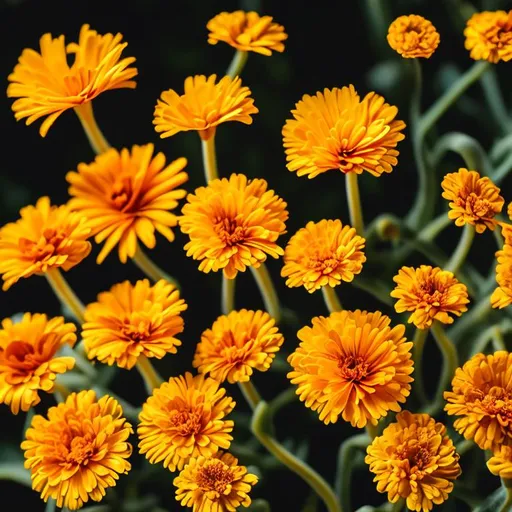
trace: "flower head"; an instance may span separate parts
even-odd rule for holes
[[[454,220],[457,227],[467,224],[474,225],[477,233],[483,233],[486,228],[494,230],[497,223],[494,217],[503,209],[504,199],[499,195],[500,189],[487,177],[481,177],[477,171],[470,171],[461,167],[458,172],[446,174],[441,185],[443,189],[442,197],[448,200],[450,208],[448,215],[450,219]]]
[[[69,207],[87,217],[87,224],[91,229],[97,243],[105,242],[96,262],[101,264],[117,243],[120,260],[124,263],[135,255],[139,239],[148,248],[152,249],[156,246],[155,229],[171,243],[174,239],[174,234],[170,228],[177,225],[177,216],[170,212],[186,194],[185,189],[177,188],[188,180],[188,175],[183,170],[187,163],[186,158],[180,158],[166,165],[164,153],[157,153],[153,158],[154,144],[148,144],[143,146],[134,145],[131,150],[124,148],[120,152],[115,149],[111,149],[100,155],[90,164],[82,163],[78,165],[78,172],[69,172],[65,178],[70,184],[69,193],[73,196],[69,203]]]
[[[508,480],[512,479],[512,447],[504,445],[498,448],[491,457],[487,460],[487,466],[490,472],[494,475],[498,476],[503,479]]]
[[[73,357],[56,357],[57,352],[65,344],[73,346],[77,339],[75,334],[76,328],[73,323],[64,323],[64,317],[48,319],[46,315],[25,313],[20,322],[14,323],[10,318],[2,321],[0,332],[0,403],[4,403],[9,406],[14,414],[18,414],[19,410],[26,411],[40,402],[39,391],[53,393],[56,376],[73,368],[75,361]]]
[[[25,278],[35,274],[45,274],[49,269],[60,268],[66,271],[78,264],[90,253],[91,245],[87,240],[90,235],[90,229],[86,224],[86,219],[78,213],[72,213],[66,205],[60,206],[51,206],[49,197],[41,197],[34,206],[27,206],[20,210],[20,219],[0,228],[0,272],[4,281],[3,290],[7,290],[21,278]]]
[[[377,490],[382,493],[387,493],[389,502],[395,503],[402,498],[406,500],[407,508],[412,511],[425,512],[446,501],[454,486],[453,482],[461,473],[459,458],[452,441],[446,434],[446,427],[426,414],[413,414],[408,411],[403,411],[396,416],[396,421],[385,428],[381,436],[376,437],[368,447],[365,461],[369,466],[370,471],[375,474],[374,482],[377,482]]]
[[[343,88],[326,89],[313,96],[305,94],[292,112],[294,118],[287,120],[282,132],[288,170],[309,178],[313,178],[322,173],[332,169],[337,169],[344,173],[353,172],[360,174],[365,170],[375,176],[391,172],[396,163],[399,152],[395,149],[398,142],[404,139],[405,122],[395,119],[399,109],[386,103],[383,97],[371,91],[362,100],[351,85]]]
[[[122,417],[123,411],[116,400],[108,396],[104,396],[97,401],[93,390],[85,390],[78,393],[70,393],[65,402],[48,409],[48,419],[39,415],[34,416],[31,425],[21,446],[25,456],[25,467],[31,470],[33,488],[38,491],[45,502],[50,498],[55,499],[57,507],[66,507],[71,510],[76,510],[89,500],[101,501],[108,487],[115,486],[120,474],[126,474],[132,468],[128,460],[133,448],[127,441],[133,431],[130,424]]]
[[[316,223],[312,221],[307,223],[305,227],[300,229],[291,238],[286,246],[283,259],[285,263],[281,271],[281,276],[287,278],[286,285],[290,287],[296,287],[303,286],[311,293],[327,285],[333,287],[344,281],[349,282],[353,280],[355,275],[361,272],[363,264],[366,260],[363,250],[365,243],[365,239],[356,234],[355,229],[347,225],[343,226],[340,220],[324,220]]]
[[[284,251],[276,243],[279,236],[285,233],[285,222],[288,218],[287,204],[271,190],[267,190],[267,182],[262,179],[249,179],[243,174],[233,174],[228,178],[211,180],[207,187],[200,187],[187,197],[188,202],[184,205],[179,223],[182,232],[189,235],[190,240],[184,247],[188,256],[192,256],[194,260],[200,260],[199,270],[206,272],[223,270],[224,276],[230,279],[234,278],[239,271],[245,271],[248,266],[259,267],[269,255],[275,258],[283,255]]]
[[[241,51],[250,51],[267,56],[271,55],[272,51],[283,52],[285,48],[283,42],[288,36],[284,31],[284,27],[274,22],[272,16],[261,16],[257,13],[253,11],[249,12],[239,10],[231,13],[223,12],[217,15],[207,23],[208,35],[208,42],[213,45],[217,44],[220,40]]]
[[[261,371],[268,370],[274,358],[284,341],[283,337],[275,326],[275,321],[267,312],[242,309],[219,317],[213,324],[211,328],[204,331],[196,348],[193,365],[201,373],[208,373],[213,378],[221,382],[227,381],[231,383],[249,381],[254,369]]]
[[[132,57],[121,59],[121,54],[128,43],[121,43],[122,35],[118,33],[101,35],[90,29],[88,25],[83,25],[80,31],[78,43],[71,43],[66,46],[63,34],[55,39],[48,33],[43,35],[40,40],[41,53],[31,49],[23,50],[18,63],[7,79],[11,82],[7,90],[8,97],[19,98],[11,105],[17,120],[27,118],[26,125],[30,124],[42,117],[47,116],[40,128],[40,135],[44,137],[55,120],[65,111],[89,102],[102,93],[110,89],[135,88],[136,83],[131,79],[137,75],[137,69],[129,66],[136,60]],[[74,54],[73,65],[68,65],[68,55]]]
[[[216,128],[219,124],[229,121],[238,121],[248,125],[252,124],[252,114],[258,113],[258,109],[254,105],[254,100],[250,97],[251,93],[250,88],[242,86],[240,77],[231,78],[226,75],[216,84],[216,75],[205,76],[197,75],[192,77],[187,77],[184,86],[184,94],[180,96],[172,89],[163,92],[155,107],[153,123],[161,138],[170,137],[179,132],[193,130],[197,131],[202,139],[207,140],[215,134]]]
[[[141,354],[147,357],[154,357],[160,359],[168,353],[174,354],[182,343],[175,336],[184,330],[184,322],[180,314],[188,308],[174,284],[161,280],[151,287],[148,279],[138,281],[133,286],[128,280],[115,285],[107,292],[99,293],[97,302],[89,304],[86,308],[82,334],[88,357],[111,365],[116,364],[121,368],[131,369]]]
[[[183,376],[173,377],[156,389],[144,404],[139,417],[140,421],[137,431],[140,440],[139,445],[140,454],[144,454],[151,464],[161,463],[171,471],[181,470],[191,457],[210,457],[216,453],[219,448],[228,449],[232,439],[233,421],[223,419],[234,408],[235,403],[226,393],[217,380],[200,375],[194,376],[188,372]]]
[[[434,53],[438,46],[440,41],[440,36],[433,24],[428,20],[421,16],[417,15],[404,15],[395,19],[388,28],[387,40],[392,49],[398,53],[404,58],[428,58]]]
[[[396,412],[409,394],[413,364],[410,351],[413,344],[405,341],[405,326],[400,324],[391,329],[389,317],[379,312],[371,313],[357,310],[336,312],[327,317],[315,317],[312,321],[312,327],[307,326],[298,331],[297,335],[301,342],[296,350],[287,359],[294,370],[287,374],[292,383],[298,386],[296,392],[307,407],[318,412],[320,420],[327,424],[336,422],[341,414],[343,419],[360,428],[369,422],[374,425],[390,410]]]
[[[496,255],[498,263],[496,267],[496,279],[498,286],[490,297],[492,307],[501,309],[512,304],[512,246],[506,243],[501,250],[496,252]]]
[[[452,272],[443,270],[438,267],[433,267],[426,265],[422,265],[418,268],[403,266],[393,280],[397,285],[390,295],[398,300],[395,304],[395,310],[399,313],[407,311],[412,312],[408,320],[409,323],[413,323],[418,329],[425,329],[431,326],[433,321],[437,320],[445,324],[453,324],[453,319],[450,315],[460,316],[466,311],[469,300],[466,286],[458,281]]]

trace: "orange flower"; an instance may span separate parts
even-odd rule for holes
[[[139,240],[148,248],[152,249],[156,246],[155,229],[171,243],[174,239],[174,234],[170,228],[177,225],[177,217],[170,212],[187,193],[184,189],[177,188],[188,180],[188,174],[182,170],[187,164],[186,158],[180,158],[167,165],[164,153],[157,153],[153,158],[154,144],[148,144],[141,146],[134,145],[131,150],[124,148],[120,152],[115,149],[111,149],[95,158],[91,164],[82,163],[78,165],[78,172],[69,172],[65,178],[71,185],[68,192],[74,197],[69,201],[69,207],[87,217],[97,244],[106,241],[97,258],[97,263],[102,263],[117,243],[120,261],[124,263],[135,255]]]
[[[440,36],[433,24],[428,20],[421,16],[417,15],[405,15],[397,18],[392,22],[388,29],[387,40],[390,46],[404,58],[428,58],[434,53],[438,46],[440,41]]]
[[[267,182],[262,179],[249,180],[244,174],[233,174],[228,178],[216,179],[209,182],[208,186],[197,188],[194,193],[187,196],[187,203],[182,209],[182,214],[179,223],[182,232],[189,235],[190,240],[184,247],[188,256],[200,261],[199,270],[206,272],[223,270],[225,278],[233,279],[239,271],[245,271],[248,266],[259,267],[269,255],[275,258],[283,255],[284,251],[276,243],[278,236],[285,233],[285,222],[288,218],[287,204],[271,190],[267,190]]]
[[[496,279],[498,286],[490,297],[492,307],[501,309],[512,304],[512,245],[505,244],[502,250],[496,252],[496,255],[498,263],[496,267]]]
[[[374,425],[390,410],[396,412],[409,394],[413,364],[410,351],[413,343],[406,342],[404,335],[405,327],[400,324],[391,329],[389,317],[379,312],[369,313],[357,310],[336,312],[327,317],[315,317],[312,321],[312,327],[304,327],[296,334],[301,341],[299,347],[287,358],[294,370],[287,374],[292,384],[298,385],[296,392],[307,407],[318,412],[320,420],[327,424],[336,422],[340,414],[343,419],[360,428],[369,422]]]
[[[512,446],[502,446],[496,450],[496,452],[487,460],[487,466],[490,471],[493,475],[499,476],[500,478],[508,480],[512,479]]]
[[[71,510],[76,510],[90,500],[98,502],[105,496],[107,487],[115,486],[120,474],[126,474],[132,468],[128,460],[133,449],[127,440],[133,431],[130,424],[122,417],[123,412],[117,401],[109,396],[105,396],[97,400],[93,390],[85,390],[78,393],[70,393],[65,402],[48,409],[48,419],[38,415],[34,416],[21,447],[25,456],[25,467],[31,471],[33,489],[41,493],[41,497],[45,502],[50,498],[55,499],[57,507],[66,507]]]
[[[28,206],[21,209],[20,214],[21,218],[0,228],[0,272],[4,281],[3,290],[7,290],[21,278],[25,278],[35,274],[43,274],[54,268],[61,268],[66,271],[78,264],[90,253],[91,245],[87,240],[90,235],[90,228],[86,226],[86,219],[80,214],[71,212],[67,206],[51,206],[49,197],[41,197],[34,206]]]

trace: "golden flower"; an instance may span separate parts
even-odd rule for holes
[[[120,474],[126,474],[132,468],[128,460],[132,451],[132,445],[126,441],[133,432],[130,424],[122,417],[123,411],[116,400],[106,395],[97,400],[93,390],[85,390],[78,393],[70,393],[65,402],[48,409],[48,420],[40,415],[35,415],[20,447],[25,451],[25,467],[31,470],[32,484],[33,489],[41,493],[41,497],[45,502],[50,498],[55,499],[57,507],[66,507],[71,510],[75,510],[83,506],[89,499],[98,502],[105,496],[106,488],[115,486]]]
[[[388,28],[387,40],[392,49],[398,53],[404,58],[428,58],[434,53],[438,46],[440,41],[440,36],[433,24],[428,20],[421,16],[417,15],[404,15],[395,19]]]
[[[281,277],[287,277],[286,286],[295,287],[303,286],[311,293],[327,285],[333,287],[339,284],[343,281],[350,282],[354,279],[355,274],[359,274],[366,259],[363,250],[365,243],[365,239],[357,235],[355,229],[347,225],[343,226],[340,220],[324,220],[316,223],[310,220],[305,227],[298,230],[296,234],[291,237],[285,249],[284,256],[285,264],[281,271]]]
[[[512,245],[505,244],[502,250],[496,252],[496,255],[498,263],[496,267],[496,279],[498,286],[491,295],[491,303],[492,307],[501,309],[512,304]]]
[[[182,343],[175,336],[184,330],[184,322],[180,313],[187,309],[187,305],[174,285],[164,280],[160,280],[152,287],[146,278],[132,285],[128,280],[115,285],[107,292],[99,293],[97,302],[90,304],[86,307],[82,335],[89,359],[96,359],[109,365],[117,364],[121,368],[132,369],[140,355],[160,359],[168,353],[174,354]]]
[[[200,74],[193,77],[187,77],[184,84],[184,93],[181,97],[172,89],[163,92],[155,107],[153,123],[161,138],[171,137],[180,131],[196,130],[204,141],[214,136],[217,125],[227,121],[238,121],[248,125],[252,124],[252,114],[258,113],[258,109],[254,105],[254,100],[250,97],[251,93],[249,88],[241,85],[241,81],[239,77],[232,78],[225,76],[216,84],[216,75],[205,76]]]
[[[487,177],[481,177],[477,171],[470,171],[461,167],[458,172],[446,174],[441,184],[444,191],[441,196],[448,200],[450,208],[448,215],[450,219],[454,220],[457,227],[467,224],[474,225],[477,233],[483,233],[487,227],[493,231],[497,223],[494,217],[503,209],[504,199],[499,195],[500,189]]]
[[[137,431],[140,440],[138,449],[152,464],[161,463],[171,471],[181,470],[191,457],[210,457],[216,453],[219,448],[228,449],[233,438],[230,434],[234,425],[233,421],[223,419],[234,409],[235,403],[226,393],[217,380],[200,375],[194,376],[188,371],[184,376],[173,377],[156,389],[143,405],[139,418],[140,422]]]
[[[219,317],[213,324],[211,328],[204,331],[196,348],[193,365],[201,373],[209,373],[211,377],[222,383],[227,380],[230,384],[249,381],[254,368],[260,371],[268,370],[274,358],[284,341],[283,335],[279,333],[274,320],[265,311],[253,311],[242,309]]]
[[[78,43],[71,43],[66,46],[63,34],[54,40],[49,33],[43,35],[40,40],[41,54],[31,49],[23,50],[18,63],[7,79],[11,82],[7,90],[8,97],[19,98],[11,105],[17,120],[27,118],[27,126],[42,117],[47,116],[40,128],[40,135],[44,137],[55,120],[65,111],[71,108],[77,108],[89,102],[102,93],[110,89],[135,88],[136,83],[130,79],[137,75],[137,68],[129,67],[136,59],[132,57],[121,59],[121,54],[128,43],[121,43],[122,34],[111,34],[99,35],[95,30],[90,30],[89,25],[83,25],[80,31]],[[68,65],[68,57],[71,53],[75,57],[72,65]]]
[[[73,323],[64,323],[64,317],[48,319],[46,315],[25,313],[21,321],[15,324],[11,319],[3,319],[0,331],[0,403],[4,403],[9,406],[14,414],[18,414],[19,410],[26,411],[40,402],[39,391],[53,392],[56,376],[73,368],[75,361],[73,357],[56,357],[57,353],[62,346],[66,344],[73,346],[77,339],[75,334],[76,328]]]
[[[170,228],[177,225],[177,216],[170,212],[187,193],[184,189],[177,188],[188,180],[188,174],[182,170],[187,164],[186,158],[180,158],[167,165],[164,153],[157,153],[153,158],[154,144],[148,144],[142,146],[134,145],[131,150],[124,148],[120,152],[115,149],[111,149],[95,158],[94,162],[88,164],[82,163],[78,165],[78,172],[69,172],[65,178],[70,184],[69,193],[73,196],[69,203],[70,208],[81,213],[88,218],[88,222],[97,243],[106,241],[97,258],[97,263],[102,263],[117,243],[120,261],[124,263],[135,255],[139,240],[148,248],[152,249],[156,246],[155,229],[171,243],[174,239],[174,234]]]
[[[251,500],[249,493],[258,480],[257,476],[247,472],[247,467],[238,465],[238,460],[230,454],[220,451],[216,454],[209,457],[200,456],[196,458],[192,458],[172,483],[176,486],[176,499],[184,507],[193,508],[193,512],[235,512],[240,506],[249,507]]]
[[[60,268],[66,271],[78,264],[90,253],[91,245],[87,240],[90,235],[90,229],[86,224],[86,219],[78,213],[72,213],[66,205],[60,206],[51,206],[49,197],[41,197],[34,206],[28,206],[21,209],[19,214],[21,218],[0,228],[0,272],[4,281],[3,287],[4,291],[8,289],[21,278],[25,278],[35,274],[42,274],[51,269]]]
[[[452,441],[446,434],[446,427],[427,414],[413,414],[408,411],[403,411],[396,416],[396,421],[385,428],[381,436],[375,438],[368,447],[365,462],[370,465],[369,470],[375,474],[374,482],[377,482],[377,490],[382,493],[387,493],[389,502],[395,503],[402,498],[406,500],[407,510],[425,512],[446,501],[454,486],[453,482],[461,473],[459,458]]]
[[[320,420],[327,424],[337,422],[339,415],[354,426],[363,427],[369,422],[374,425],[390,410],[396,412],[409,394],[413,364],[410,351],[413,345],[404,338],[405,326],[400,324],[391,329],[389,317],[379,312],[369,313],[363,310],[334,312],[328,317],[313,317],[312,327],[306,326],[299,330],[297,335],[301,342],[298,348],[287,358],[294,370],[287,374],[292,384],[298,385],[296,392],[307,407],[319,413]]]
[[[431,326],[433,321],[437,320],[445,324],[453,324],[453,319],[450,315],[460,316],[469,308],[465,305],[469,303],[468,294],[466,286],[458,281],[452,272],[443,270],[439,268],[426,265],[422,265],[418,268],[403,266],[393,280],[397,285],[389,295],[399,300],[395,304],[395,310],[399,313],[407,311],[412,312],[407,323],[413,323],[418,329],[425,329]]]
[[[512,446],[502,446],[487,460],[487,466],[491,473],[502,478],[507,480],[512,479]]]
[[[476,60],[486,60],[492,63],[496,63],[501,60],[508,61],[512,59],[512,10],[508,12],[500,10],[495,12],[487,11],[476,13],[468,20],[464,33],[466,38],[465,43],[465,48],[470,51],[470,57]]]
[[[267,255],[277,258],[285,253],[276,243],[278,236],[285,233],[285,222],[288,218],[287,204],[271,190],[267,190],[267,182],[263,179],[248,179],[244,174],[233,174],[228,178],[216,179],[209,182],[208,186],[197,188],[194,193],[187,196],[187,203],[183,206],[179,224],[182,232],[189,235],[190,240],[184,247],[188,256],[200,261],[199,270],[206,272],[223,270],[224,276],[230,279],[234,278],[239,271],[245,271],[248,266],[259,267],[266,259]]]
[[[226,43],[240,51],[252,51],[267,56],[271,55],[272,51],[283,52],[285,47],[283,41],[287,39],[287,35],[284,31],[284,27],[274,22],[272,16],[261,16],[254,11],[248,12],[240,10],[231,13],[223,12],[217,15],[207,23],[208,35],[208,43],[214,45],[221,41]]]
[[[332,169],[339,169],[342,173],[354,172],[360,175],[364,170],[375,176],[390,172],[397,163],[398,150],[394,149],[405,136],[401,133],[405,126],[404,121],[394,120],[398,112],[398,108],[385,103],[384,98],[374,92],[370,92],[361,100],[353,85],[344,88],[324,89],[323,93],[317,92],[315,96],[304,95],[292,112],[294,119],[287,120],[282,131],[288,170],[296,172],[300,176],[306,175],[311,178]]]
[[[505,351],[499,351],[492,354],[485,355],[481,353],[477,354],[464,364],[462,368],[458,368],[452,381],[452,391],[445,391],[444,397],[447,402],[445,409],[449,415],[460,416],[454,423],[455,429],[467,439],[473,439],[481,449],[496,451],[502,445],[512,446],[512,354]]]

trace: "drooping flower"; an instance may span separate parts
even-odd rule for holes
[[[181,470],[191,457],[212,457],[220,448],[228,449],[232,439],[233,421],[224,419],[234,408],[235,402],[228,396],[217,380],[200,375],[194,376],[188,372],[183,376],[173,377],[156,389],[143,405],[139,417],[140,421],[137,431],[140,440],[138,449],[152,464],[161,463],[171,471]]]
[[[50,498],[55,499],[57,507],[66,507],[71,510],[77,510],[90,500],[98,502],[105,496],[107,487],[115,486],[120,474],[126,474],[132,468],[128,460],[133,448],[127,441],[133,430],[130,424],[122,417],[123,411],[117,401],[107,395],[97,400],[93,390],[85,390],[78,393],[70,393],[65,402],[48,409],[48,419],[40,415],[35,415],[21,445],[25,458],[25,467],[31,471],[33,489],[41,493],[41,497],[45,502]]]
[[[182,232],[189,235],[190,240],[184,247],[188,256],[200,261],[199,270],[206,272],[223,270],[225,278],[233,279],[239,271],[245,271],[248,266],[259,267],[269,255],[275,258],[283,255],[283,249],[276,244],[278,237],[285,232],[285,222],[288,218],[287,204],[271,190],[267,190],[267,182],[263,179],[248,179],[244,174],[233,174],[228,178],[216,179],[209,182],[208,186],[197,188],[194,193],[187,196],[187,203],[183,207],[179,224]]]
[[[76,329],[75,325],[71,323],[64,323],[64,317],[57,317],[48,319],[46,315],[25,313],[20,321],[15,323],[9,318],[2,320],[0,334],[0,402],[10,406],[12,412],[17,415],[20,410],[25,412],[40,402],[39,390],[50,393],[54,390],[56,376],[73,368],[75,361],[73,357],[56,357],[57,352],[65,344],[73,346],[77,338],[75,333]]]
[[[284,341],[283,336],[275,326],[275,320],[271,318],[269,314],[263,311],[251,311],[243,309],[219,317],[213,324],[211,328],[204,331],[196,348],[193,365],[201,373],[207,374],[222,383],[227,380],[230,384],[249,381],[254,369],[261,371],[268,370],[274,358]]]
[[[433,24],[422,16],[414,15],[404,15],[397,18],[392,22],[388,29],[387,40],[392,49],[398,53],[404,58],[428,58],[434,53],[438,46],[440,41],[440,36]]]
[[[482,233],[488,228],[493,231],[497,224],[495,217],[503,208],[504,200],[500,194],[500,189],[487,177],[483,177],[476,171],[460,168],[458,172],[446,174],[441,184],[443,190],[442,197],[448,200],[450,208],[448,215],[450,219],[455,220],[456,226],[474,225],[477,233]]]
[[[250,97],[251,93],[250,89],[242,85],[240,77],[231,78],[226,75],[216,84],[216,75],[207,76],[197,75],[192,77],[187,77],[184,84],[184,94],[180,96],[172,89],[163,92],[155,107],[153,123],[161,138],[170,137],[181,131],[195,130],[204,141],[215,135],[216,128],[219,124],[229,121],[238,121],[248,125],[252,124],[252,115],[258,113],[258,109],[254,105],[254,100]]]
[[[4,281],[3,290],[7,290],[20,279],[36,274],[43,274],[54,268],[61,268],[66,271],[78,264],[90,253],[91,245],[87,240],[90,235],[90,229],[86,224],[86,219],[78,213],[72,213],[66,205],[60,206],[51,206],[49,197],[41,197],[34,206],[28,206],[21,209],[19,214],[21,218],[0,228],[0,272]]]
[[[370,471],[375,474],[374,482],[377,482],[377,490],[382,493],[387,493],[389,502],[395,503],[401,498],[405,499],[408,510],[419,512],[426,512],[446,501],[454,486],[453,482],[461,473],[459,458],[452,441],[446,434],[446,427],[427,414],[413,414],[408,411],[403,411],[396,416],[396,421],[385,428],[381,436],[376,437],[367,449],[366,463],[370,465]]]
[[[175,336],[183,331],[185,325],[180,313],[187,309],[187,305],[174,285],[164,280],[160,280],[152,287],[146,278],[132,285],[128,280],[115,285],[107,292],[103,292],[98,295],[98,301],[90,304],[86,307],[82,335],[89,359],[95,358],[104,363],[130,369],[135,365],[140,355],[160,359],[169,353],[174,354],[182,343]]]
[[[369,422],[374,425],[391,410],[397,412],[410,393],[411,374],[414,370],[411,355],[412,344],[404,338],[405,326],[400,324],[391,329],[389,317],[379,312],[370,313],[358,310],[352,311],[333,312],[329,317],[313,317],[312,327],[305,326],[296,334],[301,341],[298,348],[287,358],[293,369],[287,376],[297,387],[296,393],[306,406],[319,413],[320,420],[327,424],[337,422],[339,415],[354,426],[361,428]]]
[[[490,299],[492,307],[501,309],[512,304],[512,246],[506,243],[501,250],[496,252],[496,256],[498,263],[496,267],[496,279],[498,286],[492,294]]]
[[[390,172],[397,163],[398,150],[395,149],[398,143],[405,138],[403,132],[406,123],[395,119],[399,109],[386,103],[383,97],[371,91],[361,100],[352,84],[344,88],[325,89],[313,96],[305,94],[292,111],[294,118],[286,121],[282,131],[288,170],[309,178],[313,178],[322,173],[336,168],[344,173],[353,172],[360,174],[365,170],[375,176]]]
[[[135,255],[139,240],[148,248],[152,249],[156,246],[155,229],[171,243],[174,239],[174,232],[169,228],[177,226],[177,216],[169,211],[177,207],[178,201],[186,196],[186,191],[178,187],[188,180],[188,174],[183,170],[187,163],[186,158],[180,158],[166,165],[164,153],[153,154],[154,148],[153,143],[141,146],[134,145],[131,150],[124,148],[120,152],[113,148],[97,156],[91,164],[82,163],[78,165],[78,172],[69,172],[66,177],[70,185],[69,192],[72,197],[69,203],[69,207],[87,217],[87,224],[91,229],[97,243],[106,242],[97,258],[97,263],[101,263],[117,244],[120,261],[124,263]]]
[[[363,264],[366,260],[363,250],[365,245],[365,239],[356,234],[355,229],[350,226],[342,224],[340,220],[324,220],[316,223],[310,220],[305,227],[300,229],[291,238],[286,246],[283,259],[285,263],[281,271],[281,276],[287,278],[286,285],[290,287],[296,287],[303,286],[311,293],[327,285],[333,287],[344,281],[351,282],[356,274],[361,272]]]
[[[437,320],[445,324],[453,324],[453,315],[460,316],[468,309],[466,305],[469,301],[467,289],[465,285],[457,280],[452,272],[443,270],[439,268],[426,265],[422,265],[418,268],[403,266],[393,280],[397,285],[389,295],[398,299],[395,305],[395,310],[399,313],[407,311],[412,312],[407,322],[412,323],[419,329],[425,329],[431,326],[433,321]]]
[[[497,449],[494,453],[487,461],[487,466],[490,472],[494,475],[498,476],[503,479],[507,480],[512,479],[512,447],[504,445]]]
[[[7,91],[8,97],[19,98],[11,105],[17,120],[27,118],[26,125],[30,124],[42,117],[47,116],[40,128],[40,135],[44,137],[55,120],[65,111],[71,108],[79,108],[107,90],[123,88],[135,88],[136,83],[131,79],[137,75],[137,69],[129,66],[136,60],[132,57],[121,59],[121,54],[128,43],[121,43],[122,37],[119,33],[115,35],[108,33],[102,36],[87,25],[83,25],[80,31],[78,43],[70,43],[66,46],[63,34],[55,39],[48,32],[40,38],[40,53],[31,49],[23,50],[18,63],[8,78],[10,82]],[[68,64],[68,55],[74,55],[73,65]]]

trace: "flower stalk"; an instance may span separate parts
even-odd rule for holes
[[[358,175],[354,172],[347,172],[345,176],[346,184],[346,190],[349,212],[350,222],[351,226],[355,228],[356,232],[362,237],[364,234],[364,224],[359,190],[358,181]]]
[[[202,152],[203,163],[206,181],[207,185],[211,181],[219,178],[218,173],[216,156],[215,141],[215,135],[214,133],[206,139],[201,138]]]
[[[92,106],[92,102],[87,102],[73,108],[75,111],[81,123],[90,144],[94,152],[98,155],[107,151],[111,147],[101,131],[96,121]]]
[[[423,361],[423,353],[425,344],[428,334],[428,329],[421,329],[417,328],[414,335],[413,344],[414,375],[414,381],[413,388],[419,401],[423,404],[427,403],[428,399],[425,390],[423,379],[422,365]]]
[[[463,232],[460,239],[456,249],[447,263],[445,269],[454,273],[457,274],[464,262],[468,254],[475,235],[475,226],[468,224],[466,224],[463,229]]]
[[[228,314],[235,309],[235,294],[236,280],[235,278],[231,279],[227,278],[223,275],[222,278],[221,301],[221,310],[224,315]]]
[[[281,317],[281,310],[277,293],[265,263],[261,263],[259,267],[255,268],[253,265],[250,268],[261,294],[266,311],[273,317],[277,324],[279,324]]]
[[[328,285],[322,286],[322,292],[325,303],[329,312],[331,313],[343,310],[343,307],[338,297],[334,288]]]
[[[237,50],[235,53],[226,73],[227,76],[234,78],[241,75],[243,68],[244,68],[248,58],[248,51]]]
[[[84,306],[72,289],[58,268],[54,267],[55,268],[49,268],[45,274],[48,281],[55,294],[62,304],[65,304],[70,310],[80,324],[84,324]]]
[[[174,285],[178,289],[180,289],[179,283],[175,279],[171,277],[154,263],[145,252],[141,249],[140,244],[132,260],[137,267],[151,280],[154,282],[156,282],[162,279]]]
[[[144,354],[140,354],[137,361],[136,365],[145,383],[146,389],[149,395],[151,395],[154,389],[160,387],[163,382],[162,378],[157,372],[152,364],[149,360]]]

